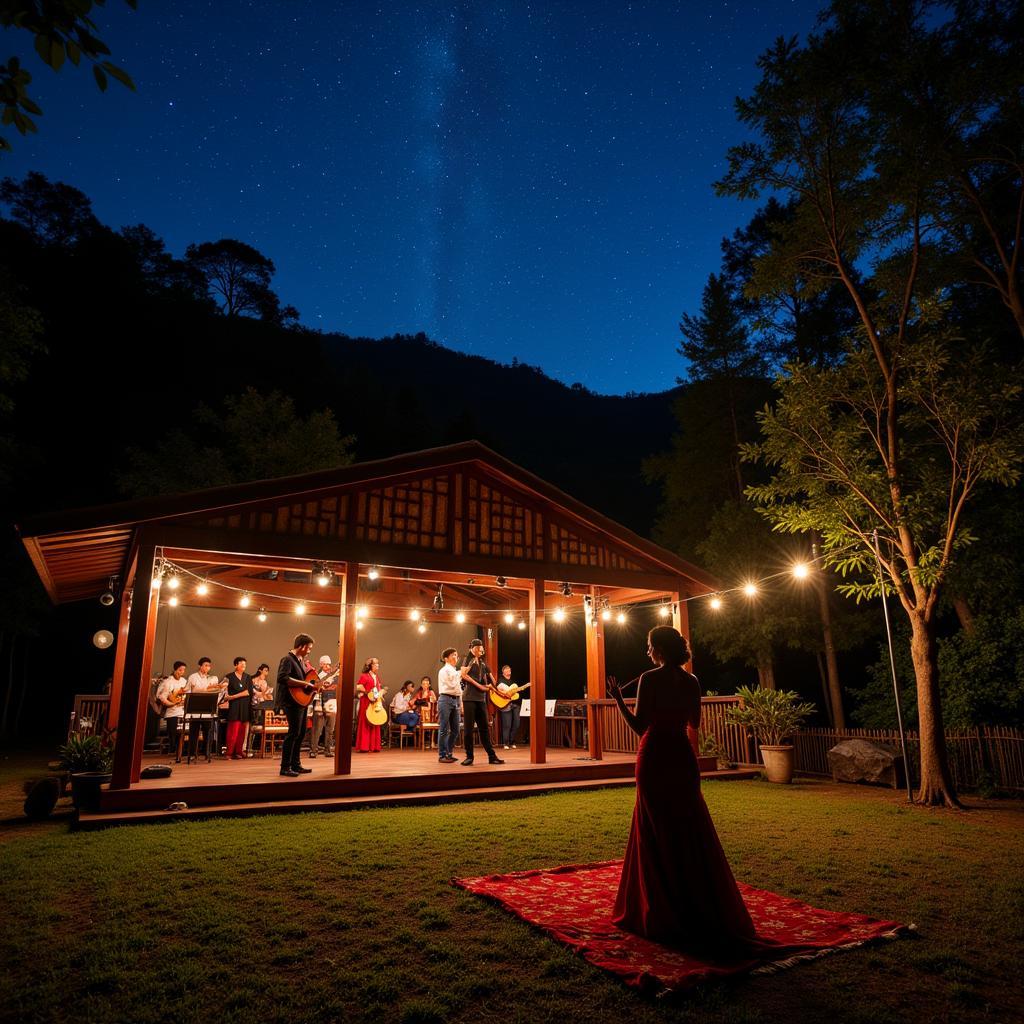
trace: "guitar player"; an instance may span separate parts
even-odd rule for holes
[[[295,637],[293,647],[280,661],[275,692],[275,710],[285,715],[288,725],[288,731],[283,743],[280,775],[286,777],[297,777],[302,774],[310,773],[313,769],[302,767],[300,759],[300,750],[307,718],[307,707],[296,700],[291,691],[291,686],[296,685],[306,686],[307,674],[310,670],[307,659],[315,641],[309,634],[301,633]]]

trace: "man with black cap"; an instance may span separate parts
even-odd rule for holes
[[[486,703],[488,692],[493,686],[493,676],[483,659],[484,645],[480,639],[473,639],[470,644],[469,652],[462,662],[461,669],[463,688],[464,734],[466,757],[461,764],[468,766],[474,762],[473,725],[478,727],[482,744],[488,755],[490,764],[504,764],[503,760],[497,757],[489,736]]]

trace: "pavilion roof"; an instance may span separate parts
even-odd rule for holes
[[[94,597],[106,589],[108,578],[125,572],[137,531],[149,527],[177,527],[209,537],[212,530],[232,539],[232,550],[258,534],[277,534],[294,554],[300,537],[323,546],[348,544],[362,561],[415,566],[445,556],[453,569],[465,559],[479,572],[489,561],[522,562],[521,577],[543,569],[552,570],[550,578],[587,581],[599,572],[622,577],[619,585],[628,586],[631,578],[676,577],[681,591],[696,595],[718,589],[719,583],[703,570],[605,516],[475,440],[312,473],[40,515],[19,523],[19,532],[41,580],[55,604]]]

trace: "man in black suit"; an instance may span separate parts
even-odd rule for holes
[[[305,684],[308,667],[306,659],[314,645],[314,638],[301,632],[295,638],[292,650],[282,658],[279,667],[275,692],[275,710],[284,714],[288,723],[288,730],[283,743],[280,776],[296,777],[302,774],[310,773],[313,769],[302,767],[300,760],[300,751],[307,720],[307,707],[294,699],[289,682]]]

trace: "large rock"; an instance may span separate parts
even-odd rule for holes
[[[881,743],[859,738],[852,738],[841,742],[828,751],[828,758],[834,782],[860,782],[883,783],[898,788],[902,775],[902,757],[898,749]]]

